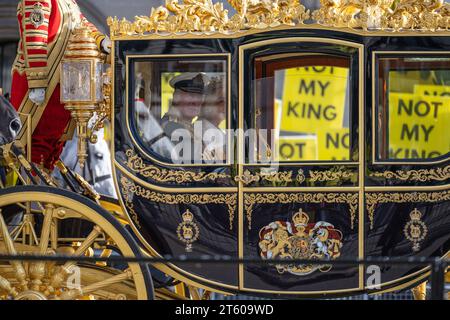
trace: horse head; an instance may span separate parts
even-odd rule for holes
[[[0,146],[13,142],[16,138],[22,126],[22,124],[18,115],[18,114],[13,106],[4,96],[0,95]]]

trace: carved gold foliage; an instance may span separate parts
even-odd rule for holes
[[[320,182],[329,181],[344,180],[348,180],[352,178],[355,174],[353,172],[349,171],[334,171],[328,170],[326,171],[310,171],[309,173],[311,182]]]
[[[330,27],[344,27],[360,30],[417,31],[450,30],[450,4],[440,0],[320,0],[320,8],[314,11],[311,16],[299,0],[227,0],[237,13],[231,18],[222,3],[209,0],[166,0],[166,4],[157,8],[153,8],[149,16],[136,16],[134,23],[124,19],[120,20],[116,17],[107,20],[112,36],[142,35],[148,33],[159,33],[163,35],[167,34],[192,32],[215,33],[234,33],[242,30],[259,29],[268,29],[283,25],[288,26],[302,25],[306,19],[312,18],[315,23]]]
[[[214,181],[220,178],[230,178],[229,174],[213,172],[209,173],[203,172],[196,172],[184,170],[174,170],[162,169],[152,165],[146,165],[141,157],[135,154],[133,150],[131,148],[125,152],[127,157],[126,166],[133,172],[158,182],[168,182],[183,183],[208,181]]]
[[[130,196],[130,194],[146,199],[153,202],[169,204],[226,204],[228,208],[230,227],[232,231],[237,203],[237,194],[175,194],[159,193],[145,188],[136,184],[127,178],[123,176],[120,181],[125,201],[132,203]]]
[[[439,30],[448,30],[450,26],[450,4],[446,3],[442,0],[427,0],[423,1],[411,0],[320,0],[321,7],[313,13],[312,17],[320,24],[335,27],[347,27],[355,29],[374,30],[390,30],[394,31],[415,30],[427,30],[432,31]]]
[[[108,23],[112,36],[139,35],[147,33],[173,33],[196,32],[217,32],[228,33],[248,29],[264,29],[281,25],[294,25],[300,23],[309,18],[309,13],[298,0],[229,0],[230,5],[238,12],[233,16],[229,17],[228,10],[224,9],[223,3],[206,0],[166,0],[166,5],[151,9],[150,16],[136,16],[134,23],[123,19],[108,17]]]
[[[450,190],[444,190],[446,191],[434,192],[425,192],[393,193],[369,192],[365,194],[366,198],[366,206],[370,223],[370,228],[373,229],[375,209],[378,204],[389,203],[414,203],[418,202],[425,203],[433,203],[445,201],[450,201]]]
[[[373,177],[391,179],[396,179],[404,181],[418,181],[422,182],[433,181],[444,181],[450,178],[450,165],[443,168],[422,169],[416,170],[407,170],[409,171],[401,170],[391,171],[377,172],[373,172],[369,175]]]
[[[293,173],[292,171],[268,172],[261,172],[253,173],[246,169],[243,174],[243,175],[234,177],[236,182],[240,182],[241,181],[244,185],[248,185],[262,180],[274,183],[288,183],[293,181],[292,177]]]
[[[242,181],[244,185],[248,185],[255,182],[258,182],[263,180],[275,183],[289,183],[294,181],[293,175],[293,171],[265,172],[261,172],[253,173],[248,170],[245,170],[243,176],[236,176],[235,179],[236,182]],[[318,182],[342,180],[348,180],[354,177],[355,173],[348,171],[335,171],[327,170],[325,171],[309,171],[309,178],[311,182]],[[303,169],[299,169],[295,179],[299,184],[303,183],[306,179]]]
[[[341,203],[348,204],[350,208],[350,215],[351,227],[353,230],[358,208],[358,201],[359,197],[358,193],[244,193],[244,208],[249,229],[251,229],[252,217],[253,208],[255,204],[278,204],[301,203]]]

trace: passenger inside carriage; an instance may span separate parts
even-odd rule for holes
[[[220,127],[221,123],[226,119],[226,93],[223,79],[220,77],[213,77],[209,83],[206,92],[203,104],[198,118],[194,125],[199,125],[201,128],[203,147],[203,151],[202,155],[205,162],[211,162],[220,163],[226,161],[226,134]]]
[[[225,69],[226,64],[223,58],[217,60],[200,60],[188,61],[160,59],[139,61],[134,62],[134,70],[135,78],[134,82],[135,98],[133,104],[134,117],[132,123],[140,141],[144,148],[150,151],[150,156],[167,163],[187,164],[200,163],[224,163],[226,159],[226,138],[225,130],[226,126],[227,86]]]

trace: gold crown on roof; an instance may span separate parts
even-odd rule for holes
[[[223,3],[209,0],[166,0],[166,4],[157,8],[153,8],[149,16],[136,16],[134,22],[123,19],[109,17],[107,21],[110,27],[111,37],[120,36],[141,35],[149,33],[158,33],[162,34],[194,32],[211,33],[233,33],[244,30],[257,29],[261,30],[274,28],[282,26],[295,26],[302,25],[309,19],[313,19],[309,24],[337,28],[348,28],[369,31],[383,30],[392,31],[448,31],[450,27],[450,3],[446,3],[442,0],[320,0],[320,8],[311,13],[301,4],[301,0],[228,0],[229,4],[233,7],[236,12],[231,18],[228,11],[224,7]]]

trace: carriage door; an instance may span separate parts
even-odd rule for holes
[[[312,38],[283,38],[244,45],[240,47],[240,95],[239,112],[241,133],[239,137],[238,172],[240,207],[239,255],[246,258],[257,257],[264,259],[278,258],[319,259],[359,258],[363,256],[363,249],[360,217],[363,185],[362,173],[363,151],[360,147],[362,139],[362,107],[361,46],[351,42]],[[265,292],[305,294],[331,292],[339,290],[356,290],[361,287],[361,273],[358,267],[347,267],[324,265],[293,265],[248,265],[240,267],[240,285],[243,290],[261,290]]]

